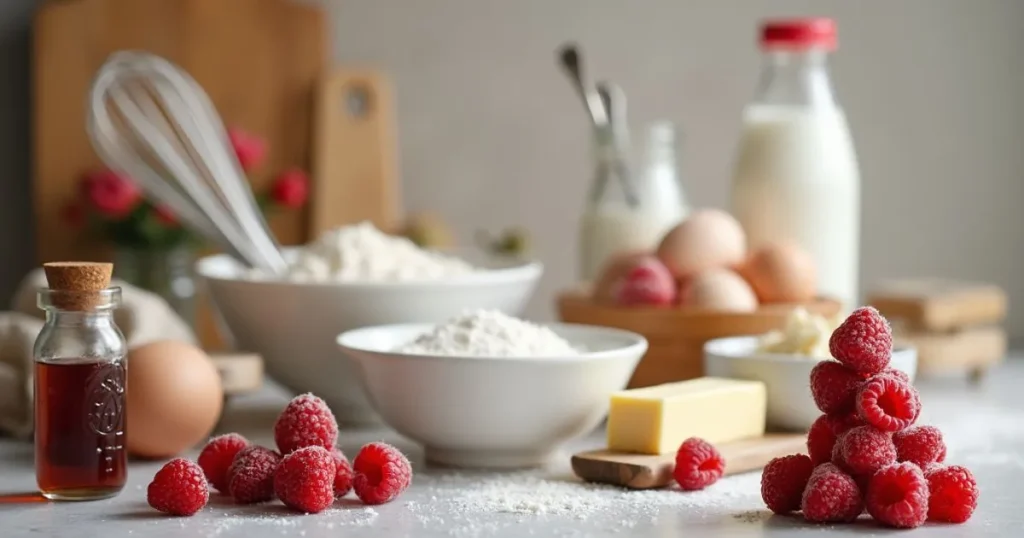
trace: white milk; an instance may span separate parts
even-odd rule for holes
[[[656,213],[631,210],[626,207],[602,206],[590,206],[584,212],[581,219],[579,233],[581,263],[580,268],[581,278],[585,281],[592,281],[596,279],[607,260],[617,253],[640,250],[649,251],[656,249],[664,235],[682,219],[679,213],[665,215]]]
[[[754,104],[745,110],[738,159],[734,173],[732,200],[733,213],[746,231],[751,249],[781,239],[793,240],[808,250],[817,263],[820,293],[841,299],[846,310],[858,303],[859,240],[860,218],[860,182],[858,166],[845,115],[838,106],[821,106],[809,107]]]

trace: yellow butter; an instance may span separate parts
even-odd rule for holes
[[[766,386],[761,382],[708,377],[612,393],[607,427],[608,449],[615,451],[649,454],[662,454],[676,451],[682,442],[689,437],[700,437],[713,444],[760,436],[764,435],[766,416]]]

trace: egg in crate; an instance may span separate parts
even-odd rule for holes
[[[720,268],[714,268],[700,273],[684,281],[680,294],[680,304],[684,307],[693,307],[710,310],[715,310],[731,312],[754,312],[758,306],[758,300],[751,286],[738,274],[730,269]]]
[[[750,284],[761,303],[804,303],[814,299],[817,289],[817,270],[812,256],[804,249],[792,242],[781,242],[763,246],[755,250],[741,269],[742,274]]]
[[[677,279],[685,279],[707,270],[718,268],[733,268],[742,264],[746,257],[746,238],[742,228],[736,219],[726,212],[716,209],[703,209],[693,213],[681,223],[667,233],[657,248],[657,255]]]

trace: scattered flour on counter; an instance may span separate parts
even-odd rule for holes
[[[358,224],[341,227],[326,231],[314,241],[301,248],[297,257],[291,264],[284,278],[288,280],[300,282],[364,282],[437,280],[470,273],[478,270],[463,260],[422,249],[405,237],[388,235],[367,221]],[[249,274],[255,278],[267,278],[266,273],[256,270]]]
[[[577,356],[581,352],[550,329],[491,310],[478,310],[465,313],[436,327],[430,332],[421,335],[413,341],[399,347],[396,351],[403,353],[433,355],[499,357],[566,356]]]

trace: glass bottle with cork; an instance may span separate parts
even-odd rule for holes
[[[35,465],[38,486],[42,495],[52,500],[96,500],[115,496],[124,488],[127,473],[125,389],[126,385],[126,339],[115,323],[113,313],[120,303],[121,289],[110,285],[113,264],[85,262],[56,262],[43,265],[48,287],[38,290],[37,305],[46,312],[46,321],[34,345],[35,443]]]

